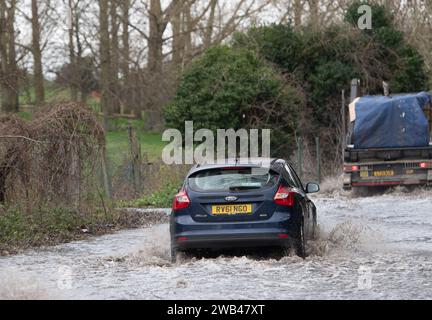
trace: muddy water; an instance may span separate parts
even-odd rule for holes
[[[122,232],[82,242],[78,242],[26,253],[18,256],[0,258],[0,298],[25,299],[245,299],[432,299],[432,193],[423,191],[409,194],[399,190],[393,193],[367,198],[356,198],[338,192],[321,195],[315,199],[319,212],[321,234],[319,240],[309,244],[309,256],[305,261],[289,254],[281,259],[264,259],[256,255],[248,256],[222,256],[215,258],[197,259],[189,256],[173,266],[169,261],[169,238],[167,225],[155,225],[149,228]]]

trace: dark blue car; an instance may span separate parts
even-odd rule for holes
[[[270,159],[265,166],[253,164],[210,165],[196,166],[189,173],[180,192],[174,198],[170,225],[171,237],[171,259],[175,263],[179,251],[187,251],[193,249],[210,249],[268,247],[294,247],[299,256],[305,257],[306,240],[314,237],[317,229],[317,218],[316,207],[308,197],[308,193],[315,193],[319,191],[319,185],[310,182],[305,188],[293,169],[285,160],[275,159]]]

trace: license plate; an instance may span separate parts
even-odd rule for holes
[[[246,204],[242,205],[224,205],[212,206],[212,214],[215,215],[228,215],[247,214],[251,214],[252,212],[252,204]]]
[[[395,175],[395,172],[392,170],[389,170],[385,171],[375,171],[374,173],[374,177],[391,177]]]

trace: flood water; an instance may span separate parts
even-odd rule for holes
[[[157,224],[145,229],[130,230],[85,241],[71,243],[54,247],[28,251],[20,255],[0,258],[0,298],[5,299],[238,299],[432,299],[432,191],[405,193],[401,189],[387,194],[363,198],[339,192],[327,193],[314,197],[319,216],[320,236],[317,241],[309,243],[309,256],[305,261],[291,254],[281,258],[263,258],[256,254],[241,256],[224,255],[214,258],[202,258],[187,257],[173,266],[169,261],[169,232],[167,224]]]

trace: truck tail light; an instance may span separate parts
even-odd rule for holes
[[[430,162],[423,162],[418,166],[423,169],[432,168],[432,163]]]
[[[344,171],[347,172],[355,172],[360,171],[360,167],[356,165],[345,165],[344,167]]]

